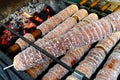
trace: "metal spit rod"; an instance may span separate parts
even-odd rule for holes
[[[72,73],[78,74],[76,75],[79,76],[80,80],[89,80],[85,75],[77,70],[74,69],[70,67],[58,59],[52,55],[50,54],[46,51],[35,44],[22,36],[19,34],[15,32],[11,29],[9,28],[5,25],[1,23],[0,24],[1,26],[7,29],[12,32],[12,33],[16,35],[25,41],[29,44],[34,47],[38,50],[44,54],[48,57],[55,61],[62,66],[68,70]],[[4,68],[4,70],[9,69],[7,68],[13,67],[13,64],[9,66]]]

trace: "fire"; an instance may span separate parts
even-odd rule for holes
[[[3,45],[7,45],[8,43],[8,41],[1,37],[2,41],[1,44]]]
[[[16,32],[17,32],[22,35],[25,35],[26,33],[30,33],[34,31],[36,29],[36,25],[37,27],[39,25],[47,19],[48,19],[54,14],[51,8],[47,7],[46,7],[39,13],[36,12],[36,14],[31,15],[26,12],[22,12],[22,14],[20,12],[20,16],[21,15],[23,15],[19,17],[18,15],[18,19],[14,19],[8,22],[7,25],[8,27],[12,29]],[[0,35],[0,44],[5,45],[13,44],[14,42],[15,41],[11,41],[15,39],[16,41],[17,37],[17,36],[12,34],[11,32],[7,30],[3,30],[2,33],[4,34]]]
[[[52,16],[50,16],[50,12],[51,12],[49,8],[45,8],[44,11],[47,11],[45,12],[49,15],[47,15],[47,19],[48,19]]]
[[[52,16],[48,15],[47,18],[48,19]]]
[[[8,44],[11,40],[13,35],[12,35],[10,31],[6,30],[3,31],[4,35],[1,36],[1,43],[4,45]]]
[[[43,19],[39,18],[36,14],[34,17],[35,20],[41,23],[43,22]]]
[[[46,8],[48,9],[46,9],[47,13],[50,13],[50,9]]]
[[[48,8],[44,8],[44,11],[48,12],[46,13],[49,14],[50,13],[50,9]]]
[[[28,28],[29,29],[36,26],[32,21],[28,20],[28,24],[24,26],[24,28]]]
[[[27,33],[26,30],[23,30],[23,34],[25,35]]]
[[[22,15],[27,18],[35,18],[33,19],[40,23],[44,22],[43,21],[43,19],[42,19],[36,15],[34,16],[27,14],[29,13],[23,12]],[[30,28],[36,25],[29,20],[28,24],[24,26],[26,27],[24,28]]]

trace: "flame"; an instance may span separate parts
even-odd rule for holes
[[[47,13],[50,13],[50,9],[46,8],[48,9],[46,9]]]
[[[48,15],[47,18],[48,19],[52,16]]]
[[[44,11],[48,13],[49,14],[50,13],[50,9],[48,8],[44,8]]]
[[[8,25],[8,27],[12,29],[16,32],[18,31],[20,34],[24,35],[29,32],[32,32],[35,28],[36,30],[35,26],[36,28],[36,24],[37,26],[39,22],[40,24],[47,19],[49,19],[50,18],[52,14],[50,13],[52,12],[51,9],[50,9],[46,7],[47,8],[44,8],[41,14],[37,15],[38,14],[32,15],[28,14],[30,13],[24,12],[20,15],[24,16],[21,18],[20,17],[20,21],[19,26],[20,24],[19,28],[14,27],[14,24],[19,24],[15,22],[17,21],[12,20],[14,21],[12,23],[11,21]],[[12,41],[11,42],[12,38],[15,38],[13,37],[17,35],[13,35],[10,31],[6,30],[3,30],[3,35],[0,36],[0,44],[5,45],[10,44]],[[34,19],[37,23],[37,24],[31,21],[30,19]],[[27,19],[27,23],[24,24],[23,22],[26,21]]]
[[[34,23],[29,20],[28,19],[28,24],[24,26],[24,28],[28,28],[28,29],[36,26]]]
[[[27,33],[24,29],[23,32],[24,35]]]
[[[23,12],[22,15],[27,18],[33,17],[32,16],[25,12]]]
[[[2,41],[2,43],[1,41],[2,45],[4,45],[8,44],[8,41],[1,37]]]
[[[39,22],[42,23],[43,21],[44,20],[40,18],[36,15],[35,17],[34,15],[34,19]]]

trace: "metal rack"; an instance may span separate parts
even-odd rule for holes
[[[7,27],[7,26],[2,23],[0,23],[0,27],[1,26],[7,29],[12,32],[12,33],[16,35],[20,38],[27,42],[29,44],[37,49],[50,58],[54,61],[56,62],[68,70],[69,72],[74,74],[78,79],[83,80],[90,80],[86,77],[84,77],[86,76],[82,73],[70,67],[64,63],[62,62],[57,58],[50,54],[46,51],[42,49],[38,46],[36,45],[32,42],[30,42],[30,41],[19,34],[15,32],[11,29]],[[98,10],[91,8],[88,7],[83,5],[81,7],[78,3],[77,6],[78,4],[79,8],[84,8],[85,9],[90,13],[96,13],[101,17],[103,17],[113,12],[109,11],[107,12],[109,13],[102,12]],[[25,80],[33,80],[33,79],[29,77],[26,73],[22,72],[22,74],[20,71],[20,73],[17,71],[13,69],[15,68],[10,68],[10,70],[8,69],[10,72],[13,71],[13,75],[20,76],[20,79]],[[0,52],[0,55],[1,53],[2,55],[1,54],[0,57],[0,62],[1,64],[1,60],[2,58],[3,60],[2,62],[3,64],[3,66],[2,68],[0,67],[0,71],[1,71],[3,67],[10,65],[11,63],[12,65],[12,63],[11,59],[6,60],[4,59],[3,58],[8,57],[5,55],[4,54],[5,53]],[[17,77],[16,77],[11,80],[17,80]],[[15,75],[17,74],[14,74],[14,72],[19,74]],[[3,62],[3,61],[6,61],[8,63]],[[4,56],[5,57],[1,56],[4,55]],[[4,74],[3,76],[5,77]],[[72,2],[71,4],[73,4]],[[25,77],[26,76],[28,77]]]
[[[47,52],[48,51],[43,50],[43,49],[36,45],[32,42],[25,38],[19,34],[15,32],[11,29],[4,25],[5,24],[0,23],[0,27],[1,26],[12,32],[12,33],[16,35],[25,41],[30,45],[32,46],[41,52],[45,55],[50,58],[54,61],[56,62],[65,68],[70,72],[75,74],[80,80],[90,80],[86,77],[84,77],[86,76],[82,73],[70,67],[55,57]]]

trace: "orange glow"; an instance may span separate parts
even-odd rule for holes
[[[48,15],[47,18],[48,19],[52,16]]]
[[[45,10],[49,13],[50,13],[50,10],[48,9]]]
[[[24,29],[23,32],[24,35],[27,33]]]
[[[6,30],[3,31],[4,35],[2,36],[1,37],[1,41],[2,39],[1,43],[4,45],[8,44],[10,40],[11,40],[13,35],[12,35],[10,31]]]
[[[24,28],[28,28],[28,29],[36,26],[34,23],[29,20],[27,25],[24,26]]]
[[[3,38],[1,38],[2,40],[1,44],[2,43],[4,45],[8,44],[8,41]]]
[[[34,16],[34,19],[39,22],[42,23],[43,21],[44,20],[38,17],[39,16]]]

